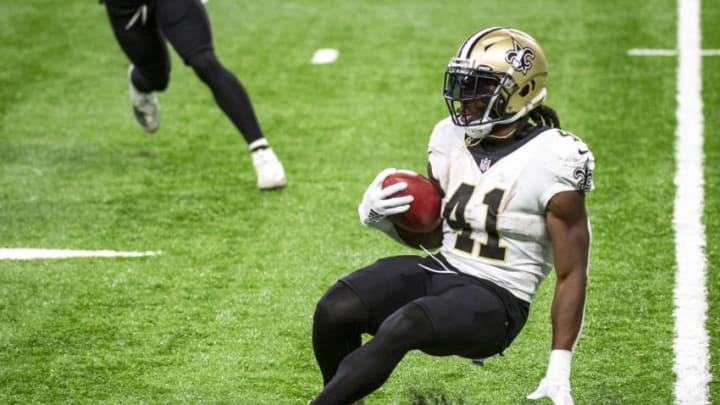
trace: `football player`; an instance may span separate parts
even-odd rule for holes
[[[455,355],[478,360],[502,353],[516,337],[527,320],[529,306],[540,283],[555,268],[556,282],[551,311],[552,335],[547,372],[529,399],[549,398],[556,404],[573,404],[570,385],[571,358],[583,321],[591,233],[585,203],[585,194],[593,189],[592,174],[595,159],[585,143],[572,134],[561,129],[557,112],[543,104],[546,94],[547,63],[544,52],[531,36],[513,28],[494,27],[475,33],[465,40],[447,66],[444,83],[444,97],[451,115],[437,124],[430,135],[428,174],[442,192],[442,223],[432,232],[414,234],[394,226],[386,216],[406,211],[413,197],[390,197],[400,187],[381,189],[382,180],[396,169],[383,170],[369,186],[358,209],[361,222],[384,232],[400,242],[426,251],[427,255],[386,257],[339,280],[317,303],[313,324],[313,349],[324,380],[324,389],[311,403],[317,405],[357,402],[381,386],[408,351],[417,350],[436,356]],[[361,333],[375,336],[362,346]],[[440,248],[434,255],[429,250]]]
[[[261,130],[248,94],[236,76],[221,64],[214,51],[208,15],[200,0],[104,0],[111,25],[118,43],[131,62],[128,74],[130,100],[137,121],[146,132],[155,132],[159,126],[159,112],[156,92],[167,89],[171,66],[166,40],[171,44],[183,60],[210,89],[218,105],[239,131],[248,145],[257,177],[257,187],[262,190],[281,188],[287,184],[284,169]]]

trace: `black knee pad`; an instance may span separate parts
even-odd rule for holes
[[[414,303],[409,303],[392,314],[382,323],[375,338],[383,340],[385,345],[392,347],[397,344],[407,350],[417,348],[435,339],[435,335],[432,324],[430,320],[422,307]]]
[[[355,292],[342,282],[338,282],[330,288],[324,296],[318,301],[314,315],[314,323],[315,327],[327,327],[354,324],[366,326],[369,314]]]
[[[321,298],[316,305],[316,306],[313,318],[313,324],[315,328],[325,329],[329,325],[333,324],[333,321],[336,317],[335,311],[333,311],[333,306],[331,302],[332,300],[327,298],[327,295]]]

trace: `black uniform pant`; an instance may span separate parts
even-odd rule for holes
[[[170,43],[186,64],[192,67],[197,75],[211,90],[217,103],[249,143],[263,137],[249,97],[237,77],[222,65],[214,53],[210,23],[206,10],[199,0],[104,0],[113,31],[120,46],[134,66],[131,79],[137,89],[144,92],[161,91],[167,88],[170,76],[171,64],[166,42]]]
[[[516,298],[508,291],[490,282],[454,272],[452,266],[439,254],[434,257],[401,256],[382,259],[369,266],[352,273],[330,288],[317,304],[313,325],[313,348],[323,376],[325,388],[312,404],[341,404],[361,399],[382,385],[405,354],[411,350],[420,350],[426,353],[439,356],[456,355],[473,359],[489,357],[502,352],[518,334],[527,319],[529,304]],[[361,333],[374,335],[373,339],[361,346]]]

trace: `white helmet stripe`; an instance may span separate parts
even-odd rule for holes
[[[467,39],[460,48],[457,56],[458,58],[467,59],[474,48],[476,43],[484,36],[491,32],[497,30],[505,28],[503,27],[492,27],[476,33]]]

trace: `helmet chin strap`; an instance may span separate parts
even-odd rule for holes
[[[500,136],[489,135],[495,127],[497,125],[509,124],[514,122],[526,115],[543,101],[546,96],[546,89],[544,89],[519,111],[508,118],[504,120],[482,123],[476,125],[458,126],[465,130],[466,135],[474,140],[480,141],[486,137],[501,139],[511,136],[516,131],[511,131],[508,135]]]
[[[507,137],[505,136],[498,136],[490,135],[495,127],[498,125],[509,124],[514,122],[521,118],[524,114],[522,115],[518,113],[505,120],[496,121],[474,125],[465,126],[461,126],[465,131],[466,135],[475,140],[481,140],[487,137],[499,139]]]
[[[466,135],[474,141],[478,142],[486,138],[491,139],[506,139],[512,137],[517,130],[517,127],[509,128],[504,128],[509,130],[502,135],[495,134],[491,134],[493,129],[498,123],[494,123],[492,124],[485,124],[480,126],[474,127],[466,128]],[[486,127],[484,128],[478,128],[480,127]]]
[[[494,123],[486,123],[488,124],[483,124],[475,126],[467,127],[462,127],[465,131],[466,135],[474,140],[482,140],[490,133],[494,126]]]

